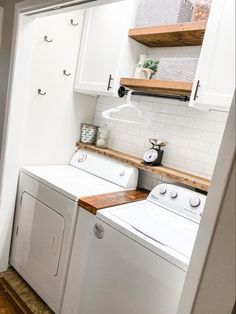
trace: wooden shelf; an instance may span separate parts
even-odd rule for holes
[[[158,26],[154,27],[141,28],[129,29],[129,37],[146,46],[151,48],[156,47],[165,47],[188,46],[193,46],[202,45],[203,40],[206,28],[207,22],[201,22],[193,22],[181,24],[165,25]]]
[[[204,178],[192,175],[188,173],[180,171],[170,168],[162,166],[157,167],[153,167],[146,165],[142,164],[142,160],[139,158],[117,151],[109,149],[101,149],[96,147],[92,145],[88,145],[80,143],[76,143],[78,147],[83,149],[98,153],[100,154],[117,160],[131,165],[141,170],[171,179],[179,183],[196,188],[206,191],[208,191],[211,182]]]
[[[122,85],[136,91],[142,91],[155,93],[164,94],[168,94],[184,96],[190,96],[192,90],[193,84],[189,82],[173,81],[165,81],[153,79],[153,80],[140,79],[126,78],[121,78],[120,83]]]

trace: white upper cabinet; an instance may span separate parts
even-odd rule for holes
[[[122,68],[125,54],[126,56],[126,45],[128,37],[128,31],[132,17],[133,0],[126,0],[111,4],[99,6],[89,9],[86,12],[84,28],[82,41],[78,64],[77,75],[75,85],[75,90],[84,93],[98,95],[113,95],[117,94],[117,88],[119,84],[121,67]],[[134,62],[131,66],[134,67]]]
[[[235,87],[235,0],[226,0],[222,1],[218,0],[213,0],[211,11],[205,36],[199,62],[190,102],[190,106],[198,109],[207,111],[211,109],[225,111],[229,111],[232,100]]]

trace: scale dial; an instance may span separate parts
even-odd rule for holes
[[[150,149],[144,153],[144,157],[143,157],[145,162],[148,163],[152,163],[158,159],[158,151],[154,149]]]

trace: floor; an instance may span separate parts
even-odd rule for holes
[[[0,274],[0,277],[4,277],[5,279],[14,290],[24,303],[29,307],[32,312],[32,313],[39,314],[53,314],[53,313],[48,307],[39,297],[29,286],[22,278],[13,268],[9,268],[6,272]]]

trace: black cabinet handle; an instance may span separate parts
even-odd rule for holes
[[[107,91],[109,91],[112,87],[111,88],[111,83],[113,80],[112,74],[111,76],[110,74],[108,82]]]
[[[194,96],[193,100],[194,98],[194,102],[198,97],[198,90],[200,86],[200,80],[198,80],[197,83],[195,92]]]

